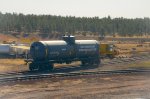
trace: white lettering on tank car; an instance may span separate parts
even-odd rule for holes
[[[84,46],[80,46],[79,51],[96,51],[96,49],[95,45],[88,45]]]
[[[66,48],[63,48],[62,51],[66,51]]]
[[[84,46],[80,46],[80,48],[95,48],[95,46],[93,45],[88,45]]]
[[[55,51],[57,52],[50,52],[51,55],[59,55],[59,52]]]
[[[94,49],[79,49],[79,51],[96,51],[96,48],[92,48]]]

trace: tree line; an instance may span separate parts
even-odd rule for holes
[[[15,32],[22,33],[20,32],[29,33],[50,33],[48,34],[57,33],[63,34],[67,33],[71,34],[78,33],[96,33],[103,36],[106,35],[112,35],[116,34],[124,36],[142,35],[149,34],[150,34],[150,18],[139,18],[129,19],[121,17],[119,18],[111,18],[110,16],[102,18],[96,17],[80,17],[68,16],[62,17],[64,16],[46,15],[35,15],[31,14],[27,15],[14,13],[6,13],[4,14],[0,12],[0,33],[10,33]]]

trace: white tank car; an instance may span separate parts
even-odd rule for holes
[[[0,54],[9,54],[11,49],[11,48],[10,44],[0,44]]]

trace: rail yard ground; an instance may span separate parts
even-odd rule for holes
[[[1,87],[0,94],[0,99],[149,99],[150,97],[150,85],[149,87],[150,81],[150,73],[144,73],[136,74],[138,73],[134,73],[132,74],[121,75],[117,74],[115,75],[95,76],[87,76],[71,78],[58,79],[52,80],[48,80],[28,81],[20,83],[11,84],[3,86],[0,86]]]
[[[149,87],[150,81],[150,72],[146,72],[148,73],[135,73],[127,74],[119,75],[121,74],[108,75],[104,75],[80,76],[69,78],[46,79],[40,80],[32,80],[20,82],[13,83],[9,83],[2,85],[0,85],[1,89],[0,90],[0,99],[44,99],[96,99],[146,99],[150,98],[150,85]],[[136,61],[129,62],[125,62],[118,64],[106,64],[102,65],[98,68],[90,69],[84,71],[93,71],[97,69],[100,70],[108,70],[129,69],[150,69],[150,57],[146,57]],[[17,71],[24,71],[28,70],[28,67],[24,65],[23,60],[21,59],[0,59],[0,73],[7,72],[11,72],[12,70]],[[102,60],[102,64],[106,62],[107,63],[118,60],[103,59],[105,60]],[[81,63],[77,62],[71,65],[67,66],[67,67],[79,65]],[[66,68],[66,65],[56,65],[57,69],[58,68],[65,66]],[[83,71],[85,70],[81,70],[79,71]]]
[[[79,76],[71,78],[67,78],[48,79],[32,80],[19,82],[7,83],[3,85],[0,84],[0,99],[111,99],[149,99],[150,97],[150,72],[145,72],[147,73],[132,73],[120,75],[121,74],[107,75],[99,75]],[[150,43],[140,44],[133,42],[135,43],[123,42],[125,43],[121,43],[117,44],[117,46],[121,51],[124,54],[120,54],[125,58],[118,58],[120,57],[113,59],[102,59],[102,61],[101,65],[97,68],[90,68],[93,66],[84,67],[80,67],[80,62],[75,62],[70,65],[66,64],[61,65],[57,64],[55,66],[56,70],[53,72],[71,72],[98,71],[112,70],[139,69],[150,69]],[[28,66],[25,65],[23,59],[0,59],[0,73],[20,72],[29,71]],[[131,53],[135,54],[137,56],[133,57]],[[126,57],[123,56],[128,56]]]

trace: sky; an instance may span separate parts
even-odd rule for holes
[[[150,0],[0,0],[0,12],[5,13],[11,13],[15,12],[16,13],[31,14],[35,14],[39,15],[43,14],[50,15],[72,16],[81,17],[101,17],[99,18],[110,16],[113,18],[117,17],[134,18],[139,18],[150,17]]]

